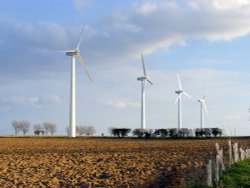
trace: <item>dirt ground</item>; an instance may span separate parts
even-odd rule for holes
[[[186,182],[205,182],[205,166],[208,160],[216,154],[215,145],[216,141],[223,148],[225,154],[228,150],[227,141],[222,139],[214,140],[150,140],[128,139],[96,139],[92,138],[88,139],[78,138],[74,139],[64,138],[39,138],[31,137],[29,138],[0,138],[0,187],[101,187],[182,187]],[[236,141],[243,147],[250,147],[250,139],[241,139]]]

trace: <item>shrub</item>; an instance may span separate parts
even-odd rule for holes
[[[220,137],[222,134],[222,129],[216,128],[212,128],[212,133],[216,138],[219,134]]]
[[[154,133],[152,134],[154,135],[162,137],[167,137],[169,133],[168,129],[155,129]]]
[[[123,138],[128,135],[129,132],[131,132],[131,129],[125,128],[112,128],[111,133],[112,131],[112,135],[117,136],[119,138]]]
[[[177,138],[178,136],[178,129],[174,128],[170,128],[169,131],[169,136],[173,138]]]

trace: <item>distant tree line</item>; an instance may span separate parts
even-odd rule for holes
[[[57,128],[56,124],[48,122],[46,122],[41,125],[42,124],[34,124],[33,129],[34,127],[34,134],[37,135],[48,135],[49,132],[52,136],[56,132]],[[13,120],[11,123],[12,123],[12,127],[14,128],[15,134],[16,135],[18,135],[19,132],[22,132],[24,136],[25,135],[26,135],[30,128],[30,124],[29,122],[24,120],[20,121]]]
[[[35,124],[34,127],[34,134],[37,135],[48,135],[49,132],[51,134],[49,135],[54,135],[54,133],[55,133],[57,129],[57,125],[53,123],[47,122],[43,123],[42,125],[40,124]]]
[[[213,137],[222,136],[222,133],[223,135],[222,129],[216,128],[207,128],[201,129],[199,128],[195,129],[191,129],[183,128],[178,130],[177,128],[171,128],[167,129],[134,129],[132,132],[133,135],[138,137],[141,138],[151,138],[155,137],[166,138],[175,138],[196,137],[208,137],[215,136]],[[110,134],[114,136],[119,138],[123,138],[127,136],[131,131],[131,129],[125,128],[109,128],[109,130]]]
[[[84,125],[80,125],[76,126],[76,134],[80,136],[92,136],[94,135],[96,131],[94,127],[95,126],[89,125],[90,126]],[[69,136],[70,130],[70,128],[68,127],[66,127],[66,130]]]

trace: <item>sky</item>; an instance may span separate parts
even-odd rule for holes
[[[103,1],[93,0],[42,0],[38,1],[30,0],[0,0],[0,135],[15,134],[11,124],[13,120],[25,120],[31,123],[29,134],[33,134],[33,124],[52,122],[58,126],[57,134],[66,134],[66,128],[69,124],[70,58],[59,50],[75,49],[78,41],[82,26],[86,24],[83,40],[80,47],[80,52],[93,78],[93,83],[89,80],[79,63],[76,64],[76,85],[77,125],[93,125],[96,130],[96,135],[107,134],[109,127],[128,128],[140,128],[140,108],[141,86],[137,78],[143,75],[142,66],[140,57],[143,52],[148,76],[154,85],[146,85],[146,114],[147,128],[177,128],[177,106],[175,102],[177,96],[174,92],[179,89],[176,74],[180,75],[183,88],[192,98],[183,98],[182,102],[183,118],[183,127],[192,129],[200,127],[200,106],[197,100],[205,95],[208,112],[205,116],[205,127],[218,127],[224,129],[227,135],[250,135],[249,109],[250,105],[250,62],[250,0],[135,0],[127,1],[107,0]]]

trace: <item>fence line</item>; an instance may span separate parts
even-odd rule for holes
[[[218,143],[216,143],[215,146],[216,149],[216,153],[215,160],[210,159],[206,165],[207,178],[207,182],[206,180],[208,186],[213,186],[213,182],[216,185],[218,185],[220,176],[223,174],[226,169],[225,166],[223,159],[223,149],[221,148],[220,147]],[[250,149],[246,149],[244,150],[243,148],[239,147],[238,143],[234,143],[233,146],[230,139],[228,142],[229,151],[228,149],[228,168],[231,168],[231,165],[236,162],[250,158]]]

